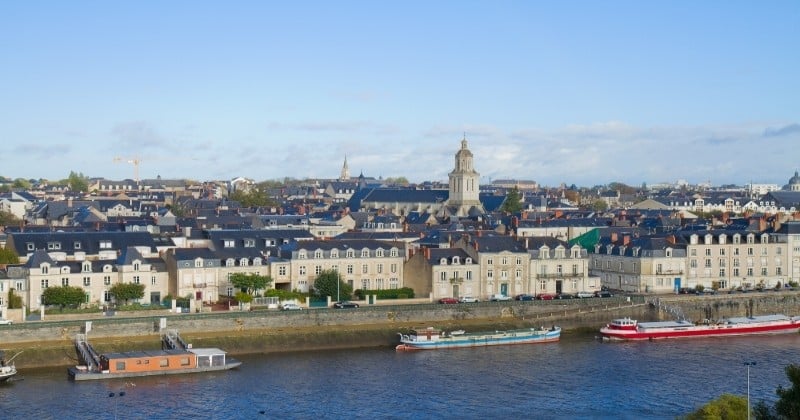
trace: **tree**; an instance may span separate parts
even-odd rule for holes
[[[791,364],[785,367],[785,372],[790,381],[792,386],[788,388],[778,387],[776,393],[780,399],[775,404],[775,409],[778,415],[790,419],[796,419],[800,418],[800,365],[795,364]]]
[[[76,307],[86,301],[86,293],[81,287],[67,286],[62,286],[58,287],[49,287],[44,290],[43,297],[44,303],[47,305],[58,305],[62,311],[64,307]]]
[[[22,297],[16,294],[14,288],[9,288],[8,297],[8,309],[22,309]]]
[[[598,199],[593,202],[591,206],[592,210],[597,211],[603,211],[607,210],[608,206],[607,202],[601,199]]]
[[[520,212],[523,206],[522,203],[522,196],[518,188],[515,186],[514,188],[508,191],[507,195],[500,208],[501,211],[505,213],[515,213]]]
[[[13,188],[17,189],[28,190],[31,188],[31,182],[27,180],[20,178],[16,178],[18,179],[15,179],[13,184]]]
[[[83,173],[78,173],[71,171],[69,175],[66,183],[72,191],[87,192],[88,190],[88,178],[83,175]]]
[[[314,282],[314,286],[317,296],[329,296],[335,299],[349,299],[353,291],[351,286],[343,281],[338,271],[332,270],[323,270],[316,278]]]
[[[253,273],[235,273],[230,275],[230,280],[234,287],[238,288],[242,291],[252,296],[257,290],[265,290],[274,280],[268,276],[263,276]],[[237,300],[241,300],[237,296]]]
[[[734,420],[743,420],[747,419],[747,400],[745,397],[728,394],[724,394],[716,400],[712,401],[695,411],[686,416],[684,420],[700,420],[711,419]]]
[[[144,295],[145,286],[143,284],[129,283],[117,283],[109,289],[109,293],[118,301],[122,300],[127,304],[129,300],[136,299],[141,299]]]
[[[20,219],[18,218],[12,213],[5,211],[0,211],[0,226],[4,226],[15,225],[19,223]]]
[[[0,249],[0,264],[19,264],[19,258],[14,250],[4,247]]]

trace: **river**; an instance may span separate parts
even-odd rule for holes
[[[228,372],[76,383],[68,381],[65,368],[21,370],[22,380],[0,385],[0,417],[48,419],[81,418],[103,419],[206,418],[222,419],[275,418],[485,418],[631,418],[676,418],[725,393],[746,396],[748,379],[745,362],[756,362],[750,369],[750,394],[753,404],[761,400],[774,403],[776,387],[790,385],[783,368],[790,363],[800,364],[800,335],[789,335],[618,343],[600,343],[591,336],[565,333],[559,343],[407,353],[398,353],[389,348],[380,348],[239,356],[243,367]]]

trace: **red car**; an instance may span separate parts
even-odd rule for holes
[[[544,293],[545,294],[540,294],[536,296],[536,299],[539,300],[553,300],[555,297],[556,296],[552,294],[548,294]]]
[[[457,298],[451,297],[445,297],[438,300],[438,303],[443,304],[455,304],[459,303]]]

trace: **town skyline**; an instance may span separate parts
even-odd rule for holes
[[[43,10],[27,3],[6,4],[0,36],[15,48],[6,55],[11,65],[0,67],[4,100],[0,102],[0,135],[7,152],[0,175],[15,178],[65,179],[71,171],[111,179],[133,179],[134,169],[124,161],[138,158],[139,178],[230,179],[241,176],[259,181],[285,178],[336,178],[346,157],[353,176],[404,177],[412,182],[446,181],[454,147],[466,135],[483,184],[496,179],[526,179],[548,186],[567,185],[591,186],[619,182],[633,185],[675,182],[726,184],[768,183],[782,185],[800,166],[795,151],[800,137],[798,58],[797,20],[800,3],[774,1],[768,8],[748,2],[665,4],[567,2],[563,4],[412,3],[396,5],[314,2],[304,5],[239,2],[223,7],[203,1],[186,6],[145,2],[134,5],[53,4]]]

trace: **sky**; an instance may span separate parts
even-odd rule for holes
[[[345,156],[353,176],[404,177],[413,182],[446,181],[462,138],[466,138],[482,182],[509,178],[537,181],[541,184],[590,186],[618,182],[636,185],[678,181],[720,184],[773,183],[784,186],[800,165],[800,1],[784,1],[474,1],[135,1],[0,1],[0,175],[11,178],[65,179],[71,171],[108,179],[143,178],[188,178],[203,181],[247,177],[259,181],[285,178],[338,178]]]

